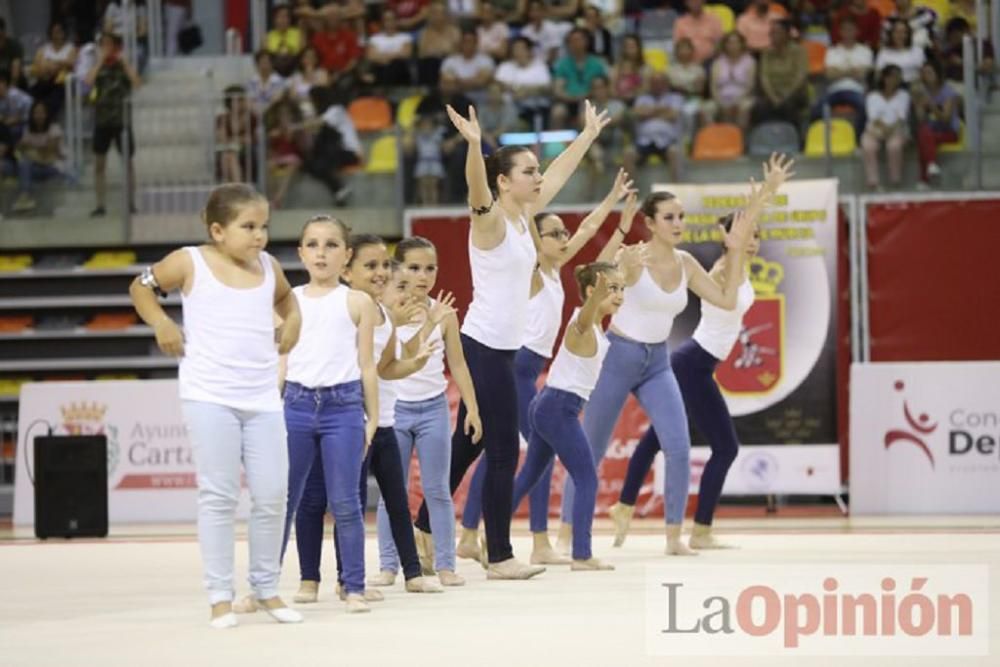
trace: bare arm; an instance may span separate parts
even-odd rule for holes
[[[582,356],[591,356],[596,350],[596,343],[594,327],[599,321],[598,307],[608,294],[607,280],[604,273],[598,273],[595,285],[585,300],[577,316],[567,327],[565,335],[565,345],[570,352]]]
[[[378,390],[378,376],[374,356],[374,334],[375,322],[378,316],[377,308],[371,298],[365,293],[352,290],[349,296],[352,318],[357,316],[357,340],[358,362],[360,368],[366,417],[366,444],[370,444],[379,419]]]
[[[453,312],[443,325],[446,358],[452,377],[458,388],[462,400],[465,405],[467,413],[465,424],[461,426],[466,434],[472,433],[472,443],[478,443],[482,436],[482,429],[474,386],[467,366],[459,335],[459,326],[457,317]]]
[[[139,276],[130,284],[129,292],[134,308],[141,319],[153,329],[158,345],[163,352],[170,356],[183,356],[183,338],[180,328],[167,314],[153,290],[142,283]],[[176,250],[152,266],[153,275],[162,291],[166,293],[189,286],[193,270],[193,263],[185,250]]]
[[[617,202],[633,192],[633,182],[624,169],[620,169],[612,188],[598,207],[585,218],[568,242],[565,252],[557,264],[561,267],[568,263],[598,231]],[[615,236],[621,236],[620,232],[616,231]]]
[[[302,319],[300,310],[296,298],[286,277],[277,260],[272,257],[276,281],[275,292],[274,312],[283,320],[278,333],[279,353],[286,354],[293,348],[298,341],[301,330]]]
[[[638,208],[637,193],[631,192],[626,199],[626,203],[623,211],[620,217],[619,223],[597,258],[597,261],[608,262],[615,261],[619,249],[631,227]],[[631,283],[626,274],[626,279],[627,285]]]
[[[540,194],[538,199],[532,207],[532,213],[544,210],[555,197],[565,184],[589,149],[591,145],[609,121],[607,111],[598,112],[588,99],[585,103],[585,126],[582,132],[577,137],[551,164],[545,172]]]

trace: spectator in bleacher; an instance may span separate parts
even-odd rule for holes
[[[769,0],[754,0],[738,18],[736,22],[736,28],[744,38],[749,49],[755,52],[763,52],[772,46],[771,38],[772,34],[771,26],[774,21],[782,19],[783,15],[776,10]]]
[[[33,183],[63,176],[63,162],[65,157],[62,148],[63,134],[59,125],[54,122],[46,105],[40,100],[33,103],[31,110],[31,117],[26,130],[17,147],[18,195],[13,206],[15,213],[35,209],[36,203],[32,195]]]
[[[513,103],[504,93],[501,84],[494,82],[488,86],[485,101],[476,107],[477,115],[482,133],[482,140],[490,153],[500,148],[499,138],[504,134],[516,129],[519,121],[517,108]]]
[[[267,33],[265,47],[271,57],[274,69],[283,77],[290,77],[298,64],[299,57],[306,45],[306,38],[303,32],[296,26],[292,24],[292,17],[291,8],[287,5],[278,5],[273,9],[272,20],[273,28]]]
[[[830,45],[829,29],[829,8],[827,0],[788,0],[787,5],[789,13],[801,38],[819,42]]]
[[[57,22],[50,25],[49,40],[36,52],[30,73],[35,82],[30,91],[33,98],[43,100],[48,107],[49,112],[54,118],[61,111],[65,98],[64,84],[66,76],[72,74],[77,54],[76,47],[67,40],[65,25]]]
[[[909,135],[910,96],[902,86],[902,77],[900,68],[895,65],[889,65],[880,71],[876,89],[869,93],[866,99],[867,126],[861,138],[867,186],[874,190],[880,190],[878,155],[880,146],[884,143],[886,149],[890,187],[897,188],[901,185],[903,162],[903,150]]]
[[[351,95],[356,85],[356,71],[363,55],[357,33],[346,23],[342,20],[337,12],[326,13],[325,30],[314,35],[311,42],[320,56],[320,65],[329,73],[330,85],[345,95]]]
[[[542,0],[530,0],[527,12],[528,23],[521,30],[521,35],[527,38],[535,45],[536,52],[546,63],[553,64],[557,59],[565,37],[568,31],[572,29],[572,24],[565,22],[556,22],[548,19],[548,11],[545,4]]]
[[[368,38],[367,51],[367,59],[372,69],[375,83],[380,86],[406,86],[411,84],[410,60],[413,52],[413,38],[409,32],[399,32],[397,17],[391,9],[384,9],[381,15],[382,22],[380,30]]]
[[[461,90],[478,106],[486,98],[486,87],[492,80],[495,67],[493,59],[479,51],[476,32],[470,28],[463,32],[459,51],[445,58],[441,65],[440,70],[442,74],[449,74],[456,79]]]
[[[165,24],[165,52],[167,57],[175,57],[179,51],[179,35],[184,26],[186,20],[190,18],[192,9],[191,0],[164,0],[163,5]]]
[[[483,10],[486,6],[490,6],[495,10],[497,19],[503,23],[519,25],[524,22],[526,13],[527,0],[479,0],[479,16],[483,17]]]
[[[407,31],[414,31],[421,27],[424,23],[428,16],[429,10],[429,4],[428,0],[388,0],[384,5],[384,9],[392,11],[395,13],[400,30]]]
[[[548,117],[550,106],[551,73],[547,65],[533,53],[531,42],[526,38],[521,36],[514,39],[511,44],[511,58],[500,65],[495,74],[495,79],[513,99],[521,118],[533,129],[543,127]]]
[[[607,113],[609,122],[588,151],[587,160],[589,191],[593,192],[599,184],[598,179],[611,167],[620,164],[624,150],[624,136],[629,127],[629,109],[623,101],[612,96],[610,81],[606,76],[595,77],[592,83],[591,101],[596,108]],[[578,124],[580,128],[585,127],[585,119],[582,114]]]
[[[300,55],[298,67],[289,82],[289,89],[292,95],[298,102],[304,118],[313,118],[316,114],[310,93],[311,89],[318,86],[323,87],[329,85],[329,73],[320,66],[318,53],[313,45],[307,45]]]
[[[477,3],[478,0],[447,0],[449,13],[464,29],[471,26],[477,17],[478,12]]]
[[[404,138],[404,149],[415,158],[413,174],[418,186],[418,203],[427,206],[439,204],[441,184],[446,175],[443,148],[445,128],[435,123],[434,117],[429,115],[418,117],[414,131]]]
[[[581,0],[542,0],[546,8],[546,17],[550,20],[556,22],[573,22],[580,12]]]
[[[577,118],[583,101],[589,97],[593,80],[597,77],[606,76],[606,68],[601,59],[590,53],[590,36],[584,29],[576,28],[569,33],[566,42],[567,55],[557,62],[554,68],[554,104],[552,110],[552,125],[556,128],[564,128],[569,120]]]
[[[118,35],[124,35],[126,22],[135,27],[137,52],[135,55],[138,72],[143,72],[148,56],[148,14],[146,4],[133,2],[124,7],[120,0],[111,0],[106,5],[101,22],[103,32],[108,32]]]
[[[594,7],[599,11],[602,18],[602,23],[610,32],[612,36],[617,37],[623,34],[625,29],[625,8],[626,4],[625,0],[580,0],[585,14],[587,7]]]
[[[636,99],[633,113],[636,120],[635,148],[626,151],[624,165],[627,172],[634,173],[652,157],[657,157],[666,162],[668,166],[670,181],[678,182],[681,141],[684,133],[682,112],[684,103],[684,96],[670,90],[668,79],[661,73],[653,73],[649,80],[649,92]]]
[[[944,66],[945,81],[961,96],[964,90],[964,54],[963,39],[965,35],[971,35],[972,28],[967,19],[960,17],[950,19],[945,30],[945,39],[942,49],[942,59]],[[992,76],[995,69],[994,53],[992,45],[988,39],[983,42],[983,52],[981,60],[975,69],[976,73],[981,76]]]
[[[305,154],[306,136],[302,124],[302,118],[299,106],[287,98],[278,103],[269,116],[268,131],[268,152],[267,156],[268,168],[268,198],[275,208],[281,208],[292,180],[302,165]]]
[[[940,175],[941,170],[936,161],[938,144],[957,142],[960,128],[959,109],[959,97],[952,87],[944,80],[941,66],[933,61],[923,63],[920,72],[921,88],[913,94],[915,115],[917,123],[917,142],[920,165],[920,179],[918,186],[928,188],[930,179]]]
[[[804,114],[808,108],[808,59],[804,48],[790,39],[790,24],[783,20],[772,21],[771,34],[771,47],[760,56],[760,85],[763,95],[758,101],[753,111],[755,124],[768,121],[783,121],[788,122],[799,128]]]
[[[426,25],[420,34],[418,44],[418,80],[421,85],[432,87],[437,85],[443,60],[452,54],[457,52],[460,46],[462,38],[461,30],[449,17],[445,4],[440,0],[433,0],[428,8]]]
[[[704,63],[714,56],[723,36],[723,28],[721,20],[717,15],[704,11],[705,0],[687,0],[686,4],[688,12],[677,19],[674,25],[673,37],[675,42],[682,39],[689,39],[694,44],[694,58],[697,63]]]
[[[744,38],[736,31],[732,31],[723,38],[719,57],[714,60],[711,69],[711,97],[717,114],[715,120],[739,126],[745,133],[748,129],[751,112],[755,103],[754,91],[756,83],[757,64],[752,55],[748,52]]]
[[[318,9],[312,7],[308,0],[304,0],[297,5],[294,11],[295,15],[304,21],[304,25],[308,27],[307,32],[316,33],[321,32],[327,24],[328,18],[334,18],[354,31],[356,35],[363,35],[365,31],[364,19],[366,12],[364,0],[334,0],[321,5]]]
[[[694,47],[690,38],[683,38],[675,42],[675,50],[674,59],[667,71],[667,75],[671,88],[686,98],[682,109],[685,135],[689,138],[693,137],[700,122],[706,123],[714,114],[711,108],[713,103],[705,98],[706,82],[705,68],[694,60]]]
[[[16,83],[22,80],[23,74],[22,70],[24,55],[23,48],[19,41],[13,37],[8,35],[6,21],[0,16],[0,71],[5,71],[9,73],[10,81]]]
[[[924,50],[935,48],[937,42],[938,18],[937,13],[932,9],[926,6],[915,6],[911,0],[895,0],[896,10],[885,18],[882,27],[882,38],[884,42],[888,41],[888,34],[892,27],[894,21],[904,21],[910,26],[913,45]]]
[[[473,103],[461,90],[456,79],[451,74],[442,74],[436,90],[425,96],[417,106],[416,113],[418,117],[432,117],[435,125],[445,129],[442,149],[447,177],[445,183],[445,200],[451,202],[462,201],[467,194],[464,176],[466,153],[466,142],[449,119],[445,106],[449,105],[461,115],[467,117],[468,107]]]
[[[506,59],[509,49],[510,28],[508,24],[498,19],[496,9],[492,3],[481,3],[479,11],[479,24],[477,28],[478,45],[481,52],[489,56],[498,64]]]
[[[245,87],[238,85],[231,85],[224,90],[224,111],[216,117],[215,137],[219,177],[223,182],[240,182],[252,180],[255,163],[255,136],[257,125],[257,119]]]
[[[920,69],[926,58],[924,49],[912,44],[912,32],[907,22],[902,20],[895,20],[892,25],[886,44],[879,50],[875,63],[876,70],[881,71],[886,65],[895,64],[901,68],[904,83],[908,86],[918,82],[920,75]]]
[[[287,81],[273,69],[270,53],[266,50],[262,49],[255,54],[255,75],[249,82],[247,88],[249,97],[257,112],[263,114],[283,96],[288,86]]]
[[[106,159],[109,148],[113,142],[119,153],[125,155],[121,137],[125,134],[128,150],[127,162],[131,189],[128,194],[130,209],[134,210],[134,190],[135,184],[133,158],[136,147],[126,106],[133,91],[141,85],[139,75],[124,58],[122,52],[123,42],[120,36],[106,33],[101,36],[99,43],[100,53],[98,61],[88,74],[85,83],[97,90],[94,102],[94,127],[92,144],[95,155],[95,181],[96,207],[91,213],[92,218],[105,215],[106,183]]]
[[[600,57],[608,64],[612,63],[614,59],[612,49],[612,37],[610,31],[605,27],[603,17],[599,9],[589,4],[584,9],[583,27],[590,35],[590,52]]]
[[[818,100],[812,111],[811,120],[816,120],[822,117],[824,104],[834,107],[841,105],[850,106],[854,112],[854,121],[856,136],[860,137],[865,127],[865,96],[868,78],[872,71],[874,57],[870,47],[857,41],[858,31],[856,23],[851,16],[842,18],[839,31],[840,41],[825,53],[825,78],[827,83],[826,94]]]
[[[848,0],[847,4],[840,8],[832,17],[830,37],[832,43],[840,42],[840,24],[843,18],[850,16],[854,18],[858,31],[858,41],[867,45],[874,51],[878,49],[881,42],[881,32],[882,18],[878,11],[869,7],[866,0]]]
[[[636,34],[628,34],[623,37],[621,48],[621,52],[612,70],[611,77],[611,83],[613,94],[620,99],[631,105],[637,97],[645,91],[646,82],[651,72],[650,68],[646,65],[641,38]]]
[[[346,204],[351,192],[350,186],[343,181],[343,175],[346,170],[361,164],[363,160],[363,149],[355,126],[345,107],[346,98],[343,93],[330,88],[317,88],[312,89],[313,103],[318,115],[309,125],[319,126],[304,166],[308,172],[327,186],[333,196],[334,204],[341,207]]]
[[[972,33],[976,33],[978,22],[976,7],[976,0],[951,0],[950,5],[951,15],[951,19],[960,18],[965,20],[969,26]],[[990,11],[989,2],[985,2],[986,10],[986,16],[990,16]],[[939,22],[945,18],[938,16]]]

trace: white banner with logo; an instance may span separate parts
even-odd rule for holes
[[[925,363],[872,363],[852,365],[850,393],[850,503],[852,514],[928,513],[939,514],[1000,512],[1000,362],[929,362]]]
[[[135,522],[195,522],[197,509],[196,470],[181,413],[176,380],[149,380],[145,381],[53,382],[27,384],[22,387],[19,405],[19,427],[15,482],[14,525],[34,524],[33,439],[38,436],[105,433],[108,441],[109,520],[111,524]],[[248,508],[247,494],[242,494],[237,516],[246,517]]]

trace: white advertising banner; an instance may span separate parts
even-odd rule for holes
[[[850,508],[854,514],[975,514],[1000,512],[1000,362],[928,362],[924,363],[869,363],[852,365],[850,392]]]
[[[22,387],[19,405],[19,427],[15,482],[14,525],[34,524],[33,438],[47,435],[106,434],[108,443],[109,520],[110,524],[138,522],[192,522],[196,520],[196,473],[192,453],[181,414],[176,380],[148,380],[142,381],[70,382],[29,383]],[[244,493],[237,512],[240,517],[247,516],[248,500]]]

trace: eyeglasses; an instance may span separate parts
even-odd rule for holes
[[[570,237],[569,231],[565,229],[561,229],[553,231],[539,234],[540,237],[550,237],[558,239],[566,239]]]

